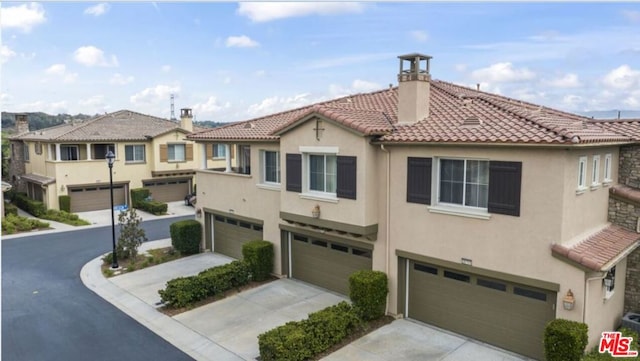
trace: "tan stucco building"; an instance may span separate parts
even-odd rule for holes
[[[429,70],[430,57],[419,53],[400,56],[399,86],[371,93],[353,95],[189,135],[187,139],[224,150],[227,157],[224,168],[197,170],[199,219],[205,227],[203,248],[240,258],[242,243],[258,238],[273,242],[276,252],[276,274],[300,279],[343,294],[348,292],[348,276],[357,269],[383,270],[389,277],[388,313],[407,317],[448,329],[535,358],[543,357],[542,336],[546,322],[557,317],[588,323],[590,345],[594,345],[602,331],[618,327],[623,312],[627,257],[638,245],[639,233],[609,222],[609,191],[617,186],[620,147],[640,140],[584,117],[432,79]],[[575,302],[565,302],[570,289]]]

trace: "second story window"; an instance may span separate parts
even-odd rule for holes
[[[29,145],[28,143],[24,143],[23,146],[24,155],[23,153],[24,159],[24,161],[29,161],[30,159],[29,149]]]
[[[61,145],[60,148],[60,159],[64,161],[74,161],[79,159],[78,154],[79,154],[79,150],[77,145]]]
[[[600,182],[599,178],[600,168],[600,157],[599,155],[595,155],[593,156],[592,165],[592,172],[591,187],[595,187],[599,186]]]
[[[145,147],[142,143],[141,145],[125,145],[125,161],[128,163],[140,163],[145,162]]]
[[[336,192],[337,164],[336,161],[336,155],[326,155],[308,154],[308,189],[311,191],[335,194]]]
[[[489,181],[489,161],[471,160],[441,159],[440,164],[439,202],[479,208],[487,208]]]
[[[225,158],[226,156],[226,148],[225,144],[213,144],[213,158]]]
[[[264,177],[263,182],[268,183],[280,184],[280,167],[279,152],[275,151],[262,151],[263,161],[263,173]]]
[[[586,187],[587,177],[587,158],[588,157],[584,156],[579,158],[578,167],[578,187],[577,191],[580,192],[584,191]]]
[[[604,183],[608,183],[612,182],[611,168],[612,162],[612,154],[606,154],[604,160],[604,176],[603,181]]]
[[[168,144],[168,161],[185,161],[186,159],[185,144]]]

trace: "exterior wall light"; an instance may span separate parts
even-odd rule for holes
[[[563,308],[566,310],[571,310],[574,308],[575,304],[575,299],[571,289],[569,289],[566,295],[563,299]]]
[[[320,209],[319,205],[315,205],[313,209],[312,210],[312,214],[313,218],[317,218],[316,219],[320,217]]]

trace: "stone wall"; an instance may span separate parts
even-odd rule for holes
[[[619,174],[619,183],[636,188],[640,188],[640,145],[629,145],[620,147]]]
[[[21,180],[21,176],[25,174],[26,171],[24,157],[24,142],[17,140],[10,140],[10,153],[9,176],[9,181],[12,185],[14,190],[21,192],[26,192],[26,183]],[[23,134],[29,132],[28,118],[26,114],[16,114],[15,122],[16,126],[16,135]]]
[[[638,218],[640,217],[640,205],[625,199],[609,194],[608,222],[618,225],[635,232],[637,227]]]

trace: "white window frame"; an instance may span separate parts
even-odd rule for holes
[[[329,146],[300,146],[299,149],[302,154],[302,182],[303,188],[300,197],[306,199],[310,199],[330,202],[334,203],[338,203],[337,192],[323,192],[312,190],[310,188],[310,155],[320,155],[325,156],[325,165],[326,163],[326,156],[334,156],[337,158],[339,151],[339,147]],[[337,185],[337,168],[336,170],[336,187]],[[326,176],[326,167],[325,169],[325,178]],[[326,186],[326,178],[325,180],[325,188]]]
[[[576,193],[579,194],[583,193],[587,188],[587,155],[579,157],[577,173],[578,176],[577,181],[577,188]]]
[[[125,146],[125,163],[145,163],[146,161],[146,148],[144,144],[126,144]],[[135,148],[138,147],[142,147],[142,159],[135,159],[135,154],[136,156]],[[133,160],[130,160],[126,159],[127,157],[127,149],[128,147],[132,147]],[[167,156],[168,158],[168,153]]]
[[[605,154],[604,163],[604,169],[603,182],[606,186],[612,183],[611,173],[612,169],[612,153],[607,153],[609,154]]]
[[[226,145],[221,143],[215,143],[213,144],[212,157],[214,159],[225,159],[226,157]]]
[[[600,155],[593,155],[592,160],[591,186],[592,191],[600,187]]]
[[[184,143],[171,143],[167,144],[167,161],[170,162],[185,162],[186,160],[186,144]],[[182,146],[183,150],[183,158],[181,159],[176,159],[175,156],[175,148],[173,152],[174,157],[172,160],[171,156],[171,152],[170,151],[171,147],[175,147],[178,146]]]
[[[279,189],[281,184],[281,171],[280,156],[280,152],[275,150],[260,150],[261,168],[261,183],[264,185],[276,187]],[[269,181],[267,179],[267,156],[266,158],[267,153],[275,153],[276,155],[277,180],[277,182]]]

